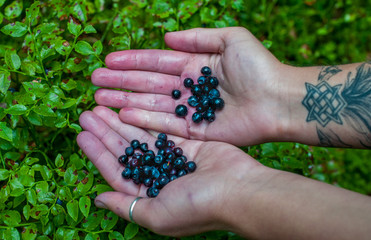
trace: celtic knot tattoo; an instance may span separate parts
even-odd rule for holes
[[[339,89],[340,89],[342,85],[338,85],[331,87],[327,82],[323,81],[315,86],[309,83],[305,83],[307,94],[302,103],[307,109],[309,113],[307,119],[308,122],[314,120],[318,121],[324,128],[330,121],[334,121],[339,124],[343,124],[339,114],[346,105],[346,103],[339,93]]]

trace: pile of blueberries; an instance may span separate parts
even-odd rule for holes
[[[202,120],[206,120],[209,122],[213,122],[215,119],[215,110],[221,110],[224,106],[224,100],[220,96],[220,92],[216,89],[219,84],[219,82],[217,78],[210,75],[212,74],[211,70],[208,66],[204,66],[201,70],[201,75],[197,80],[198,84],[194,84],[194,81],[190,78],[184,79],[184,85],[186,88],[190,88],[192,95],[188,99],[188,104],[192,107],[196,107],[196,112],[192,116],[192,121],[199,124]],[[188,108],[184,105],[181,104],[176,107],[175,112],[178,117],[185,117],[188,113]],[[179,99],[181,96],[181,92],[176,89],[172,91],[172,97],[175,99]]]
[[[148,143],[141,143],[137,140],[132,140],[130,146],[125,149],[125,154],[119,157],[118,161],[125,167],[122,173],[122,177],[126,179],[132,179],[135,184],[144,184],[147,188],[147,196],[152,198],[157,196],[162,188],[171,181],[192,172],[196,171],[196,164],[192,161],[187,161],[187,158],[183,155],[183,151],[180,147],[176,147],[174,142],[172,140],[168,140],[166,134],[160,133],[157,138],[155,145],[158,150],[157,155],[153,151],[148,149]]]

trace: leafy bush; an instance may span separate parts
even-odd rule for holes
[[[371,37],[368,32],[371,22],[370,11],[365,2],[333,0],[323,1],[308,0],[304,1],[288,0],[284,1],[200,0],[175,1],[153,0],[109,1],[101,0],[61,1],[57,0],[34,2],[18,0],[12,1],[0,0],[0,188],[0,239],[121,239],[143,239],[164,238],[136,225],[120,219],[110,211],[97,209],[92,202],[96,195],[111,189],[106,183],[97,170],[78,148],[75,139],[81,128],[78,123],[78,117],[82,112],[95,106],[93,95],[96,89],[90,82],[90,75],[96,68],[104,67],[104,57],[111,51],[141,48],[166,48],[163,38],[165,32],[196,27],[220,27],[241,25],[248,28],[282,61],[297,65],[332,64],[365,61],[370,50]],[[297,173],[366,194],[371,194],[371,167],[369,151],[319,148],[293,143],[268,143],[243,149],[268,166]],[[239,239],[233,233],[213,232],[183,239]]]

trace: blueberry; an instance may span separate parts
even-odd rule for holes
[[[166,147],[172,149],[176,146],[175,145],[174,141],[170,140],[169,139],[166,143]]]
[[[181,96],[181,92],[178,90],[176,89],[172,91],[172,98],[175,99],[179,99]]]
[[[205,99],[201,101],[199,105],[201,105],[205,110],[209,107],[210,103],[211,102],[209,98],[205,98]]]
[[[210,85],[212,85],[215,89],[219,84],[219,82],[217,78],[215,77],[210,77],[209,80]]]
[[[212,75],[210,74],[212,73],[210,68],[207,66],[205,66],[201,68],[201,73],[206,76]]]
[[[139,159],[132,158],[129,162],[129,166],[132,168],[138,167],[140,164],[138,160]]]
[[[162,140],[166,142],[167,140],[167,135],[164,133],[159,133],[157,137],[159,140]]]
[[[206,82],[206,77],[204,76],[200,76],[197,81],[200,86],[201,84],[201,86],[205,84]]]
[[[152,176],[155,180],[156,179],[160,176],[160,173],[158,169],[154,167],[153,169],[152,167]]]
[[[148,144],[147,143],[144,143],[140,144],[140,150],[143,152],[147,152],[148,150]]]
[[[158,189],[154,187],[151,187],[147,189],[147,196],[151,198],[152,198],[156,197],[159,193],[159,189]]]
[[[203,94],[208,95],[209,93],[213,88],[211,86],[205,85],[202,90],[203,90]]]
[[[181,158],[177,158],[174,162],[174,168],[178,170],[182,169],[185,165],[185,164]]]
[[[192,161],[190,161],[186,163],[186,170],[190,173],[195,171],[197,166],[196,167],[196,163]]]
[[[208,95],[210,99],[219,98],[220,97],[220,93],[217,89],[214,89],[210,90],[210,91]]]
[[[164,176],[160,176],[157,180],[160,184],[162,187],[163,187],[169,183],[169,178],[168,177],[163,175]]]
[[[203,118],[208,121],[211,122],[215,121],[215,115],[214,111],[213,111],[209,109],[209,110],[204,112],[203,114]]]
[[[156,148],[161,149],[165,147],[165,141],[161,140],[157,139],[159,140],[156,140],[155,145]]]
[[[163,162],[164,158],[163,155],[157,155],[156,157],[155,155],[154,162],[158,165],[159,165]]]
[[[201,96],[202,94],[202,90],[201,86],[197,85],[193,85],[191,89],[192,94],[196,96]]]
[[[170,172],[172,168],[172,167],[169,161],[167,162],[162,164],[161,169],[162,170],[164,171],[162,172]]]
[[[144,186],[148,187],[152,187],[153,183],[153,180],[149,178],[146,178],[146,180],[145,178],[143,182]]]
[[[118,159],[119,163],[124,165],[125,164],[128,162],[128,156],[126,155],[121,155]]]
[[[127,147],[125,150],[125,154],[128,156],[132,156],[134,153],[134,148],[130,146],[131,147]]]
[[[165,148],[164,156],[166,156],[170,153],[173,152],[172,148],[168,147]]]
[[[165,155],[165,149],[159,149],[157,153],[157,155]]]
[[[187,171],[183,169],[179,171],[178,172],[177,177],[181,177],[185,175],[187,175]]]
[[[187,88],[189,88],[193,86],[194,82],[191,78],[188,78],[184,79],[184,86]]]
[[[177,173],[177,171],[174,167],[170,172],[169,174],[170,176],[178,174]]]
[[[173,152],[171,152],[166,155],[166,159],[171,161],[171,160],[175,159],[175,153]]]
[[[172,181],[178,178],[177,177],[176,175],[171,175],[170,177],[170,181]]]
[[[131,143],[131,147],[135,148],[133,149],[138,149],[140,145],[140,142],[137,140],[132,140]]]
[[[223,108],[225,103],[224,104],[224,100],[220,98],[216,98],[214,99],[213,100],[213,104],[215,107],[215,108],[219,110]]]
[[[175,110],[176,115],[179,117],[185,117],[187,115],[188,111],[187,107],[184,105],[178,105]]]
[[[152,177],[152,167],[147,165],[145,165],[144,167],[143,165],[143,170],[144,176],[148,177]]]
[[[199,123],[203,120],[203,116],[202,113],[198,112],[195,112],[192,116],[192,121],[195,123]]]
[[[144,156],[142,161],[143,165],[151,165],[154,163],[152,163],[154,159],[153,155],[149,154],[146,153]]]
[[[125,168],[122,172],[122,177],[126,179],[130,179],[131,175],[132,172],[130,168]]]
[[[177,157],[179,157],[183,155],[183,150],[179,147],[175,147],[173,150],[173,151]]]
[[[191,96],[187,99],[189,100],[187,101],[190,106],[192,107],[196,107],[198,104],[198,98],[195,96]]]
[[[196,108],[196,112],[198,113],[202,113],[205,112],[206,108],[203,106],[199,104]]]
[[[58,198],[56,202],[56,204],[61,205],[63,204],[63,201]]]
[[[139,153],[134,153],[132,157],[133,158],[134,158],[140,161],[143,159],[143,154]]]
[[[184,162],[187,162],[187,157],[183,155],[179,158],[182,158]]]
[[[133,174],[132,177],[133,182],[138,185],[141,183],[139,174],[135,175],[137,174]]]

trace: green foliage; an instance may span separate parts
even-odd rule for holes
[[[368,31],[371,21],[369,9],[365,2],[333,0],[329,1],[296,1],[188,0],[184,1],[142,0],[120,1],[93,0],[75,1],[44,1],[0,0],[0,202],[0,239],[124,239],[145,239],[164,238],[134,224],[126,222],[107,210],[97,209],[93,203],[97,194],[111,190],[97,170],[80,151],[75,140],[81,128],[78,124],[78,117],[84,110],[91,109],[95,104],[93,97],[96,88],[90,82],[91,73],[96,69],[104,66],[104,57],[111,51],[142,48],[165,48],[163,37],[165,32],[200,27],[246,26],[282,61],[297,65],[332,64],[364,61],[371,49]],[[279,169],[290,171],[366,194],[371,194],[370,180],[371,164],[369,151],[318,148],[292,143],[269,143],[245,148],[247,152],[266,165]],[[212,232],[183,239],[240,239],[235,234],[223,232]]]

